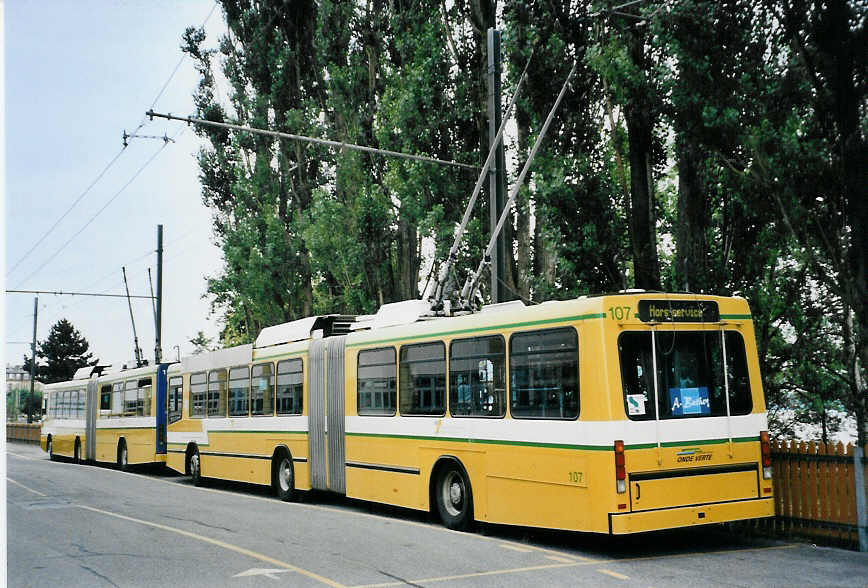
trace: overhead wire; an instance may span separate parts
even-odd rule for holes
[[[45,304],[40,304],[42,317],[48,317],[47,323],[55,322],[64,314],[88,301],[87,297],[68,302],[60,297],[53,297]],[[102,294],[107,294],[120,289],[124,286],[122,281],[116,281],[110,286],[100,290],[99,285],[118,274],[114,269],[99,278],[81,285],[80,289],[97,290]],[[172,253],[164,259],[164,263],[180,259],[201,247],[201,243]],[[128,268],[142,260],[154,255],[154,250],[149,250],[141,255],[124,263],[120,264]],[[166,242],[166,246],[178,243],[202,230],[191,230],[176,238]],[[26,315],[12,328],[7,331],[16,331],[25,326],[32,320],[32,315]]]
[[[180,68],[187,56],[182,52],[181,57],[169,76],[151,103],[151,109],[153,109],[157,102],[162,96],[165,91]],[[207,23],[210,19],[217,7],[218,3],[215,2],[205,19],[203,21],[199,28],[204,28]],[[146,125],[148,121],[147,115],[144,115],[135,130],[129,135],[134,135]]]
[[[57,227],[93,188],[122,155],[125,150],[126,144],[119,151],[80,195],[75,200],[68,208],[40,238],[36,242],[28,251],[21,256],[11,269],[7,270],[7,275],[12,274],[43,242]],[[186,58],[186,54],[183,54],[169,76],[151,103],[151,108],[153,108],[164,93]],[[200,26],[201,29],[207,24],[217,7],[216,1]],[[140,122],[132,134],[134,134],[148,123],[148,116],[143,116]]]
[[[162,151],[168,143],[164,143],[106,203],[76,232],[58,249],[45,260],[40,266],[24,279],[19,282],[15,289],[20,289],[22,285],[35,276],[60,254],[77,237],[113,202],[123,193],[126,189],[150,164]]]
[[[7,275],[13,273],[30,254],[44,241],[75,207],[91,190],[122,155],[125,149],[122,147],[119,152],[115,155],[97,176],[56,221],[19,260],[15,263],[11,269],[7,271]]]
[[[66,303],[62,299],[55,297],[47,304],[43,306],[44,315],[59,318],[59,310],[66,311],[88,301],[83,298],[71,303]],[[101,284],[118,274],[115,268],[98,278],[82,284],[78,289],[85,290],[98,290]],[[150,249],[140,255],[118,265],[121,266],[130,267],[137,263],[154,255],[154,250]],[[182,235],[166,242],[166,246],[178,243],[200,231],[190,230]],[[116,282],[111,286],[100,291],[100,293],[106,294],[123,286],[122,282]],[[165,259],[172,260],[182,257],[191,249],[187,248]],[[23,321],[15,325],[13,331],[24,326]],[[28,314],[25,318],[28,322],[32,318]]]

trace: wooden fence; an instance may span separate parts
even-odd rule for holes
[[[7,440],[23,441],[33,443],[39,443],[40,439],[41,424],[37,423],[30,424],[24,423],[12,423],[6,422],[7,436]]]
[[[812,442],[782,441],[772,441],[771,445],[776,512],[775,518],[749,522],[747,526],[776,536],[808,538],[818,542],[858,548],[856,493],[853,456],[854,448],[852,444]],[[861,492],[868,492],[868,488],[862,488]]]

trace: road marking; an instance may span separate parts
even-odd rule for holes
[[[534,551],[533,549],[526,547],[518,546],[513,544],[505,543],[501,543],[500,546],[502,548],[511,550],[519,552],[528,553]]]
[[[291,570],[285,569],[275,569],[253,568],[251,569],[234,575],[235,578],[241,577],[264,576],[274,580],[279,580],[280,578],[274,574],[286,573]]]
[[[548,555],[544,556],[548,559],[562,563],[575,563],[575,560],[573,559],[563,557]]]
[[[675,554],[663,556],[651,556],[630,558],[580,561],[575,561],[571,563],[554,564],[471,573],[458,575],[407,580],[414,584],[433,583],[492,576],[515,574],[538,571],[595,565],[606,563],[616,564],[626,562],[634,562],[651,561],[671,558],[704,555],[711,553],[720,554],[793,548],[798,547],[797,543],[785,545],[714,552],[692,552],[688,554]],[[406,586],[408,582],[391,582],[378,584],[356,585],[351,588],[389,588]],[[619,574],[615,577],[622,579],[628,577]],[[617,574],[614,572],[597,570],[604,573]]]
[[[30,492],[42,497],[47,497],[47,495],[22,484],[12,479],[7,477],[7,481],[19,486]]]
[[[552,564],[556,567],[565,567],[581,565],[647,561],[696,556],[712,554],[719,555],[780,549],[790,549],[800,547],[797,543],[763,547],[712,551],[694,552],[653,556],[643,556],[631,558],[613,559],[600,558],[596,559],[537,546],[524,546],[493,537],[451,530],[441,526],[406,520],[389,516],[366,513],[321,505],[283,502],[268,498],[232,491],[192,486],[142,475],[132,472],[125,472],[97,466],[94,471],[133,476],[154,482],[195,491],[210,492],[250,500],[260,501],[283,507],[325,511],[331,513],[374,519],[458,535],[467,538],[503,544],[511,544],[545,554],[551,554],[550,560],[559,557],[566,558],[570,561],[579,560],[575,563]],[[402,586],[403,584],[387,583],[369,586]],[[32,459],[46,464],[53,467],[57,462]],[[480,572],[484,575],[492,575],[500,572]],[[466,576],[457,576],[458,580]],[[519,567],[519,571],[526,570]]]
[[[559,564],[550,564],[517,568],[494,570],[456,575],[419,579],[415,579],[403,582],[394,582],[353,586],[352,588],[388,588],[400,586],[405,586],[409,583],[414,584],[419,584],[443,582],[465,579],[515,574],[537,571],[565,568],[596,564],[597,560],[590,562],[578,562]]]
[[[78,508],[105,515],[170,532],[217,546],[270,564],[275,565],[308,577],[324,584],[337,588],[345,588],[342,584],[315,573],[260,553],[222,541],[173,527],[140,519],[135,518],[85,505],[76,505]]]
[[[342,509],[324,505],[282,502],[270,497],[269,498],[231,491],[212,488],[200,487],[164,480],[142,475],[134,472],[126,472],[104,467],[98,467],[93,470],[98,471],[147,479],[153,482],[170,485],[177,488],[184,488],[194,491],[215,493],[233,497],[264,502],[277,506],[321,511],[377,520],[422,528],[441,533],[448,533],[478,541],[493,542],[503,545],[507,544],[540,553],[569,558],[569,561],[576,561],[605,563],[605,560],[591,558],[575,554],[571,554],[543,547],[519,544],[498,538],[452,530],[439,525],[406,520],[388,516]],[[43,462],[50,465],[58,463],[45,460],[33,460]]]
[[[623,580],[630,580],[629,576],[624,575],[607,569],[597,569],[598,572],[618,579]]]
[[[755,552],[782,549],[790,549],[799,547],[799,544],[785,544],[783,545],[735,549],[712,551],[692,552],[676,554],[671,554],[651,556],[641,556],[637,557],[603,560],[598,560],[597,563],[610,563],[633,562],[652,561],[708,555],[724,555],[748,552]]]

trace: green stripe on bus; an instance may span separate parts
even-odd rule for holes
[[[721,314],[719,319],[736,320],[752,320],[752,314]]]
[[[376,340],[347,344],[347,347],[353,347],[382,344],[398,341],[407,341],[411,340],[444,337],[465,334],[495,331],[548,324],[554,324],[596,319],[602,319],[606,317],[605,313],[594,313],[590,314],[550,319],[542,319],[534,321],[478,327],[410,336]]]
[[[515,446],[596,451],[614,451],[613,445],[595,445],[569,444],[503,440],[462,438],[431,436],[370,433],[346,433],[347,437],[398,439],[425,441],[434,441],[475,444]],[[712,445],[728,443],[729,439],[700,439],[660,443],[662,448],[680,447],[687,445]],[[248,433],[291,434],[306,435],[307,431],[209,431],[209,434],[224,433]],[[657,443],[627,444],[624,450],[652,449],[657,447]],[[759,436],[732,438],[733,443],[758,442]],[[186,445],[188,442],[169,442],[168,445]],[[198,444],[202,446],[207,446],[207,444]]]
[[[481,439],[444,437],[367,433],[346,433],[346,436],[374,438],[397,439],[450,442],[476,444],[500,445],[584,450],[593,451],[614,451],[613,445],[593,445],[571,444]],[[661,448],[678,447],[686,445],[710,445],[727,443],[729,439],[703,439],[701,440],[687,440],[661,443]],[[638,449],[657,448],[657,443],[640,444],[626,445],[625,449]],[[749,437],[733,438],[733,442],[759,442],[759,436]]]
[[[699,445],[705,445],[724,444],[729,442],[729,439],[711,439],[689,440],[670,442],[662,442],[660,447],[665,448],[677,447],[694,444]],[[648,449],[657,447],[657,443],[645,443],[641,444],[626,445],[624,449]],[[753,436],[751,437],[741,437],[732,439],[733,443],[755,442],[759,442],[759,436]]]

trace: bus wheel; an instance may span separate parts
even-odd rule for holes
[[[128,452],[126,444],[124,440],[121,440],[118,447],[117,462],[117,466],[119,470],[124,471],[128,470]]]
[[[294,465],[291,458],[286,452],[280,452],[274,460],[272,468],[272,485],[278,498],[283,501],[295,501]]]
[[[467,530],[472,519],[472,493],[470,485],[461,467],[456,463],[449,463],[440,470],[435,489],[435,497],[440,517],[446,527],[453,530]]]
[[[74,447],[74,451],[73,462],[77,465],[81,463],[80,452],[80,442],[79,438],[76,438]]]
[[[56,461],[56,456],[53,451],[53,439],[49,436],[47,440],[47,446],[46,450],[51,461]]]
[[[193,449],[189,459],[189,470],[191,478],[195,486],[201,486],[202,484],[201,463],[198,449]]]

